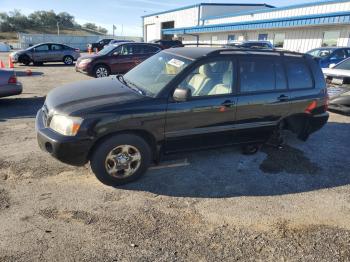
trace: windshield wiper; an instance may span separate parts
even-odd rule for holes
[[[146,93],[135,84],[129,81],[130,80],[125,80],[123,76],[124,75],[117,75],[117,79],[131,89],[137,92],[142,95],[146,96]]]
[[[128,86],[127,82],[125,81],[123,75],[120,75],[120,74],[116,76],[119,81]]]

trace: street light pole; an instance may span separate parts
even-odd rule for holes
[[[58,37],[60,33],[59,24],[61,22],[57,21],[57,33]]]

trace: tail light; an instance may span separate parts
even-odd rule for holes
[[[8,84],[16,84],[17,82],[17,77],[14,75],[12,75],[8,80]]]
[[[315,100],[313,101],[309,104],[305,110],[305,113],[310,114],[311,114],[313,110],[317,108],[317,103]]]

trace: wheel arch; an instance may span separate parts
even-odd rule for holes
[[[88,155],[88,159],[89,161],[91,157],[97,146],[106,140],[114,136],[126,134],[129,134],[138,136],[144,139],[149,145],[152,151],[153,157],[152,155],[153,160],[156,160],[158,148],[157,150],[157,144],[156,139],[154,135],[147,131],[142,129],[138,130],[137,129],[135,130],[125,130],[108,133],[98,138],[90,149]]]

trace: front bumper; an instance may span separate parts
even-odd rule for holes
[[[16,84],[8,84],[1,86],[0,87],[0,97],[5,97],[9,96],[18,95],[22,93],[23,89],[21,82]]]
[[[71,137],[61,135],[49,128],[45,127],[43,118],[43,114],[42,110],[39,110],[36,117],[36,124],[37,140],[40,147],[43,151],[47,152],[57,159],[64,163],[76,166],[82,166],[88,162],[88,158],[89,152],[92,146],[92,139],[77,136]]]

